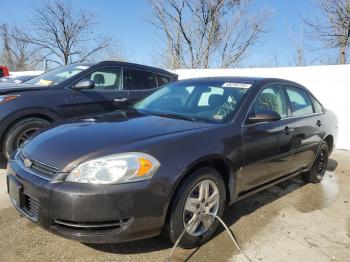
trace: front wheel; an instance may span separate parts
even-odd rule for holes
[[[166,234],[174,244],[184,230],[186,230],[179,245],[184,248],[192,248],[201,245],[210,239],[216,230],[219,223],[211,214],[212,214],[222,217],[225,208],[226,200],[226,193],[224,181],[218,172],[211,168],[203,168],[198,170],[191,175],[182,183],[173,200],[168,223],[166,226]]]
[[[326,142],[322,142],[321,146],[318,153],[316,157],[316,159],[311,169],[307,172],[303,174],[303,178],[305,182],[312,183],[317,183],[321,182],[326,172],[329,156],[329,148],[327,143]]]
[[[12,125],[12,126],[8,131],[5,137],[3,144],[3,154],[7,160],[11,154],[29,138],[36,132],[42,128],[50,123],[46,120],[39,118],[29,117],[31,118],[26,118],[19,121]]]

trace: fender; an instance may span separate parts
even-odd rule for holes
[[[21,119],[28,117],[41,117],[45,119],[50,120],[53,122],[61,120],[63,118],[56,113],[46,108],[34,108],[32,109],[18,111],[6,117],[6,118],[1,121],[0,128],[0,139],[2,140],[3,137],[8,128],[14,123]]]
[[[171,201],[178,187],[185,178],[185,176],[189,174],[193,170],[198,167],[199,167],[203,164],[208,166],[208,162],[209,163],[213,161],[218,160],[225,162],[225,167],[223,168],[228,168],[228,172],[229,176],[227,178],[228,180],[226,181],[228,190],[229,190],[228,195],[229,198],[227,202],[229,205],[235,202],[238,198],[239,191],[238,189],[239,185],[238,182],[239,174],[241,171],[241,167],[234,167],[230,160],[223,155],[217,154],[210,155],[204,156],[198,159],[190,164],[182,170],[177,180],[173,190],[169,196]]]

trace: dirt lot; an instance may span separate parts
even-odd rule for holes
[[[305,185],[299,178],[280,184],[242,201],[229,208],[225,215],[225,220],[233,231],[242,248],[252,261],[350,261],[350,152],[337,150],[332,154],[327,174],[322,183],[318,185],[309,184]],[[45,231],[19,215],[17,211],[11,207],[5,188],[5,170],[0,170],[0,261],[139,261],[165,261],[170,250],[171,246],[160,237],[129,243],[110,245],[86,245],[58,237]],[[200,248],[192,250],[176,249],[172,261],[247,261],[232,244],[226,232],[220,231],[215,238]]]

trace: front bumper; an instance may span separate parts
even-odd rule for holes
[[[168,196],[164,191],[160,190],[161,186],[157,182],[145,181],[115,185],[95,185],[74,183],[59,181],[48,181],[37,176],[31,172],[18,160],[10,160],[8,165],[7,174],[8,188],[10,183],[19,185],[20,201],[11,201],[18,211],[45,229],[63,237],[86,243],[113,243],[145,238],[157,235],[162,231],[168,203]]]

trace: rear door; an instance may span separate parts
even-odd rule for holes
[[[296,172],[310,167],[314,160],[319,146],[324,136],[322,127],[323,111],[317,112],[320,109],[316,109],[308,92],[304,89],[292,86],[286,86],[287,97],[288,97],[291,108],[291,121],[290,125],[293,129],[294,135],[294,140],[293,147],[295,154],[291,167],[291,172]]]
[[[255,100],[247,116],[260,110],[272,110],[280,114],[282,120],[271,122],[266,122],[251,124],[244,124],[242,130],[244,147],[243,148],[244,153],[243,182],[244,186],[242,191],[247,191],[265,183],[271,181],[289,173],[293,155],[291,146],[293,139],[293,135],[290,130],[289,110],[285,90],[280,86],[276,84],[272,84],[263,88]]]
[[[157,76],[154,72],[137,69],[131,68],[123,68],[123,92],[122,98],[128,97],[129,102],[127,103],[132,104],[137,102],[156,91],[158,87]]]

